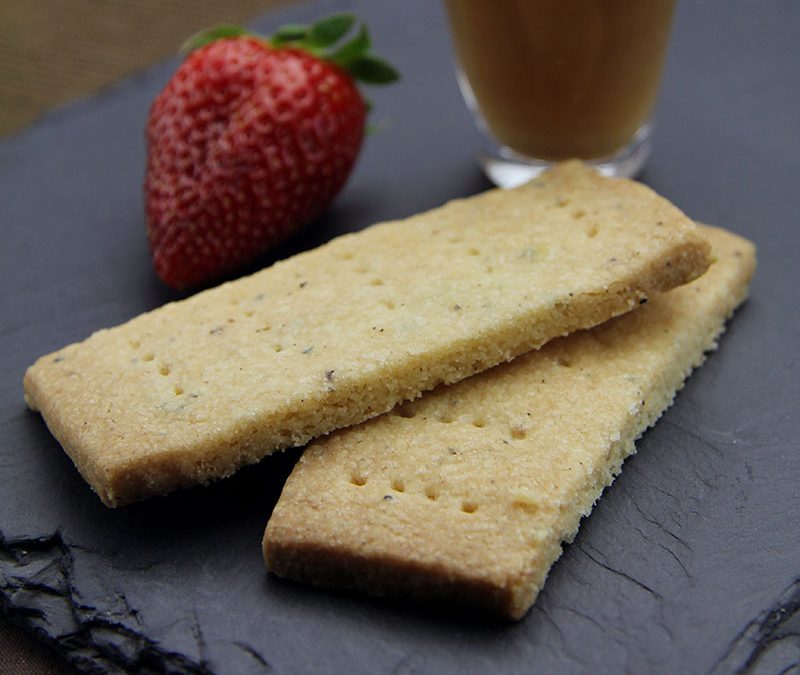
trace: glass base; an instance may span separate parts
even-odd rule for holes
[[[509,148],[501,147],[497,155],[484,154],[480,156],[480,162],[486,176],[496,185],[503,188],[513,188],[530,180],[559,162],[533,159],[515,152]],[[636,175],[642,168],[651,151],[650,137],[651,125],[646,123],[637,132],[632,140],[627,146],[610,156],[583,161],[606,176],[631,178]]]

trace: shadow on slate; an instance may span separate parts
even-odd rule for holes
[[[659,425],[640,440],[639,451],[563,555],[531,613],[517,625],[495,624],[348,594],[319,591],[266,575],[259,546],[265,523],[299,450],[273,456],[227,480],[116,510],[107,510],[84,484],[39,417],[25,409],[20,386],[24,368],[41,355],[180,296],[159,284],[151,268],[144,233],[141,186],[144,163],[143,125],[150,102],[177,65],[174,61],[140,74],[95,98],[73,104],[0,144],[0,220],[3,224],[0,375],[0,600],[3,610],[53,643],[71,661],[88,672],[347,673],[762,673],[787,672],[798,663],[800,468],[798,404],[800,312],[796,298],[800,229],[797,225],[800,143],[795,116],[800,106],[800,13],[794,3],[737,1],[682,4],[679,11],[657,119],[654,155],[642,178],[694,216],[747,235],[759,244],[760,265],[751,299],[734,319],[717,353],[694,375]],[[354,9],[369,22],[377,45],[405,74],[399,85],[372,92],[374,121],[387,121],[386,129],[368,138],[354,175],[330,212],[295,239],[258,262],[262,265],[380,220],[400,217],[488,188],[473,159],[482,146],[456,89],[442,10],[437,3],[331,2],[320,0],[266,17],[255,26],[265,30],[285,21],[304,21],[340,9]]]

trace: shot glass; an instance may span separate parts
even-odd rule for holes
[[[479,158],[486,174],[496,184],[507,188],[522,183],[558,161],[578,157],[608,175],[631,177],[641,169],[650,152],[651,114],[656,101],[676,0],[445,0],[457,61],[457,80],[477,126],[485,133],[492,149]]]

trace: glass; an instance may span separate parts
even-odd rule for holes
[[[476,122],[494,143],[494,150],[480,159],[490,180],[506,188],[526,181],[556,161],[580,157],[607,175],[634,176],[642,166],[650,152],[651,114],[656,99],[676,0],[445,0],[458,63],[457,78],[466,102]]]

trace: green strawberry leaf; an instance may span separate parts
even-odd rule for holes
[[[305,50],[318,58],[335,64],[347,72],[354,80],[373,85],[388,84],[401,78],[398,71],[389,63],[371,52],[371,39],[366,26],[362,22],[354,36],[344,39],[356,24],[357,18],[349,13],[339,13],[322,18],[309,26],[295,23],[284,24],[267,38],[235,25],[222,24],[200,32],[189,38],[180,49],[184,54],[221,39],[233,39],[243,37],[255,38],[264,42],[265,46],[277,49],[288,47]],[[372,106],[365,98],[368,109]]]
[[[324,18],[312,24],[308,33],[308,41],[312,47],[323,48],[329,47],[335,43],[345,35],[355,23],[355,17],[351,14],[335,14]]]
[[[400,76],[397,70],[386,61],[372,54],[365,54],[348,63],[347,69],[354,78],[368,84],[387,84],[398,80]]]
[[[286,24],[279,27],[270,37],[271,44],[275,47],[283,46],[288,43],[297,42],[304,42],[309,34],[309,27],[301,24]]]
[[[221,24],[214,27],[198,32],[186,40],[180,47],[180,53],[185,54],[218,40],[222,39],[246,36],[259,37],[246,29],[239,26],[228,24]]]
[[[356,36],[328,55],[327,59],[339,65],[345,69],[349,69],[349,65],[358,58],[367,52],[371,45],[371,41],[366,26],[362,24],[361,28]]]

